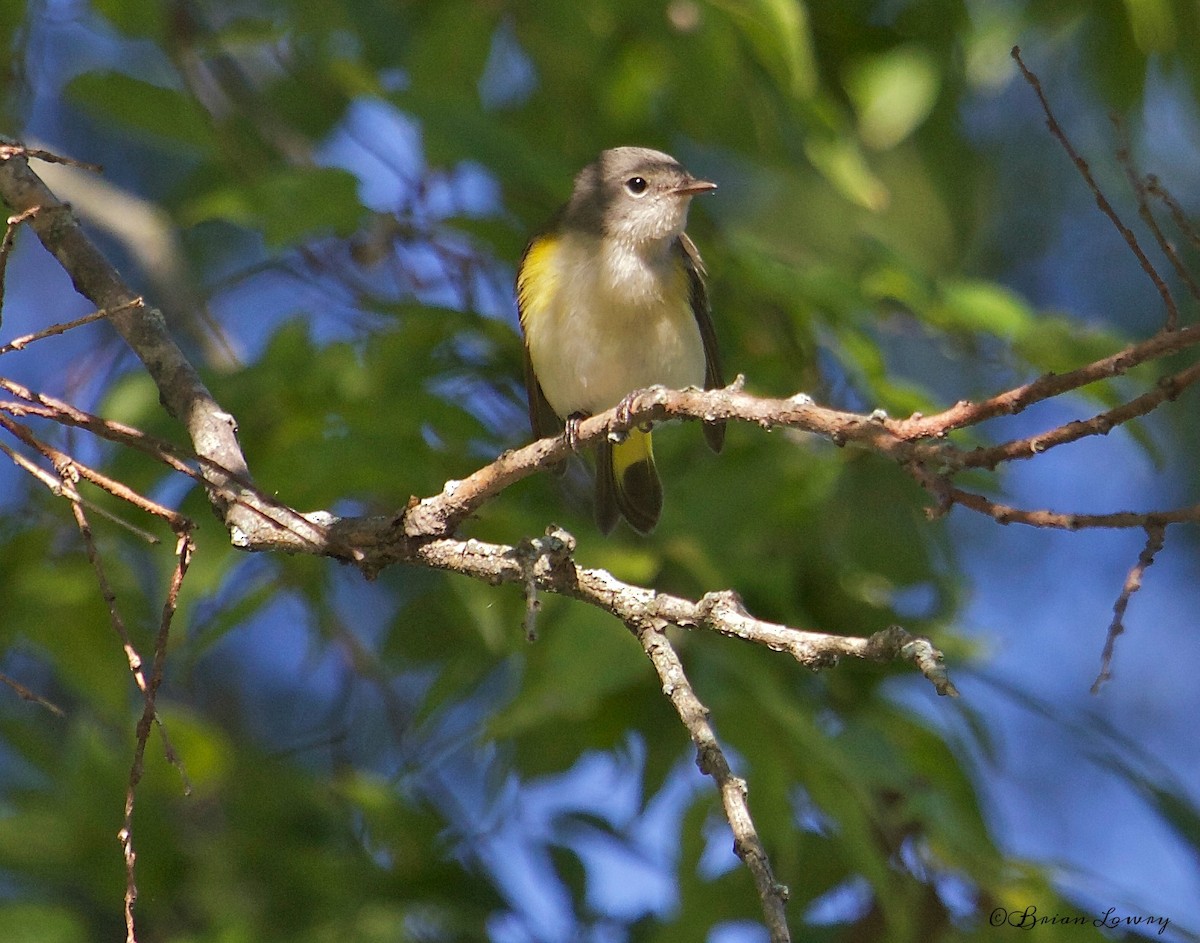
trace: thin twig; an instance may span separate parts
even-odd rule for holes
[[[84,541],[87,556],[92,566],[109,614],[109,620],[120,641],[132,675],[139,690],[145,695],[147,687],[141,658],[133,645],[122,616],[116,604],[117,598],[107,578],[94,538],[93,532],[81,502],[73,501],[71,505],[77,526]],[[70,487],[69,480],[64,479],[64,485]]]
[[[1170,376],[1161,378],[1153,389],[1123,404],[1084,420],[1075,420],[1042,433],[990,446],[983,446],[956,454],[949,463],[956,469],[977,468],[994,469],[1003,462],[1033,458],[1055,447],[1074,442],[1089,436],[1106,435],[1119,426],[1149,413],[1166,401],[1174,400],[1186,389],[1200,380],[1200,362]]]
[[[0,387],[24,402],[0,401],[0,410],[15,416],[37,416],[62,424],[82,428],[100,437],[144,452],[170,468],[209,487],[211,496],[212,482],[188,462],[208,469],[223,480],[237,484],[232,502],[243,503],[251,518],[270,526],[255,529],[254,549],[264,549],[274,543],[273,548],[324,554],[352,560],[356,559],[356,551],[331,539],[326,521],[334,518],[325,511],[304,515],[261,491],[233,470],[219,466],[214,460],[196,455],[125,424],[95,416],[54,397],[35,392],[11,379],[0,378]],[[252,542],[250,536],[235,530],[234,543],[246,547]]]
[[[1162,201],[1168,209],[1174,223],[1194,249],[1200,249],[1200,233],[1192,224],[1178,202],[1162,185],[1158,178],[1154,175],[1148,175],[1146,179],[1146,188],[1148,193]]]
[[[1025,79],[1034,91],[1042,108],[1050,132],[1060,143],[1091,191],[1099,208],[1110,220],[1158,291],[1167,310],[1167,325],[1178,325],[1178,310],[1170,290],[1142,249],[1135,234],[1124,224],[1097,184],[1086,161],[1076,150],[1057,121],[1037,77],[1025,64],[1021,57],[1019,46],[1014,46],[1011,53]]]
[[[934,415],[915,414],[907,419],[888,419],[882,424],[895,436],[907,440],[942,438],[954,430],[976,425],[988,419],[1020,413],[1030,406],[1102,380],[1124,375],[1141,364],[1200,345],[1200,325],[1189,325],[1173,332],[1162,331],[1112,354],[1065,373],[1048,373],[1034,380],[979,401],[963,400]],[[848,429],[846,435],[859,442],[856,430]]]
[[[54,465],[59,474],[57,478],[13,450],[0,443],[0,448],[20,467],[39,480],[55,495],[82,502],[86,507],[151,544],[161,542],[157,536],[121,518],[81,496],[74,485],[80,478],[90,481],[117,497],[146,512],[162,518],[175,528],[193,529],[194,525],[189,519],[135,492],[127,486],[79,462],[39,440],[24,426],[0,413],[0,426],[40,452]]]
[[[0,355],[13,351],[22,350],[30,344],[48,337],[60,335],[68,331],[95,321],[109,318],[120,312],[145,305],[143,298],[139,297],[113,309],[98,310],[74,320],[54,325],[41,331],[21,336],[0,347]]]
[[[1114,113],[1111,117],[1119,142],[1115,157],[1123,169],[1136,198],[1140,217],[1153,236],[1160,249],[1194,300],[1200,300],[1200,289],[1181,259],[1173,244],[1166,238],[1149,205],[1147,181],[1139,174],[1133,159],[1131,143],[1124,122]],[[1164,329],[1174,331],[1178,326],[1178,310],[1169,309]]]
[[[136,744],[126,789],[123,824],[118,834],[125,864],[126,884],[124,899],[124,916],[128,943],[136,943],[134,906],[137,899],[136,866],[137,855],[133,840],[133,816],[137,788],[143,775],[145,754],[151,730],[156,724],[163,739],[166,758],[179,771],[184,783],[185,794],[192,790],[185,770],[157,713],[156,698],[162,679],[170,626],[177,607],[178,597],[194,547],[190,535],[182,531],[178,536],[176,565],[163,609],[155,644],[155,653],[149,680],[143,678],[140,657],[133,653],[139,665],[134,673],[144,696],[142,713],[136,728]]]
[[[1032,510],[1014,507],[953,486],[946,475],[932,472],[922,466],[910,466],[909,470],[918,483],[936,498],[936,505],[926,512],[932,518],[940,517],[955,504],[988,516],[1001,525],[1020,524],[1033,527],[1076,531],[1086,529],[1133,529],[1184,523],[1200,523],[1200,504],[1164,510],[1146,511],[1121,511],[1106,513],[1083,513],[1059,512],[1043,509]]]
[[[1091,688],[1091,693],[1098,694],[1101,688],[1112,676],[1112,663],[1115,649],[1116,639],[1125,632],[1124,620],[1125,614],[1132,595],[1140,589],[1146,570],[1153,564],[1155,556],[1162,548],[1165,540],[1166,527],[1160,524],[1146,526],[1146,542],[1135,564],[1128,574],[1120,594],[1113,607],[1113,618],[1108,629],[1105,643],[1101,658],[1101,668]]]
[[[38,148],[29,148],[23,145],[11,143],[1,143],[0,148],[0,161],[6,161],[14,157],[22,157],[34,159],[49,163],[56,163],[73,166],[98,174],[103,172],[102,165],[83,161]]]
[[[6,228],[3,236],[0,240],[0,314],[1,316],[5,295],[7,265],[15,240],[16,232],[20,225],[40,211],[40,207],[34,206],[28,208],[21,212],[8,218]]]
[[[59,717],[65,717],[66,713],[62,708],[40,695],[34,692],[24,685],[7,675],[0,673],[0,682],[8,686],[22,699],[35,703]]]
[[[116,597],[109,583],[92,534],[91,527],[81,503],[72,501],[71,506],[90,561],[109,612],[109,619],[120,640],[136,685],[144,698],[148,698],[148,686],[144,675],[141,657],[133,646],[121,615],[116,605]],[[131,826],[134,802],[133,795],[134,790],[131,784],[126,795],[124,824],[118,835],[122,847],[126,870],[126,890],[124,898],[124,912],[128,943],[136,943],[133,908],[137,895],[135,876],[136,853],[133,846]],[[138,744],[143,742],[142,727],[139,723],[138,732]]]
[[[151,544],[159,544],[159,539],[153,534],[121,518],[81,496],[71,483],[64,479],[57,478],[48,471],[41,468],[25,456],[0,442],[0,450],[10,458],[16,466],[29,474],[45,486],[55,497],[62,497],[70,501],[80,503],[88,510],[125,529],[139,538]],[[0,425],[5,422],[0,416]]]

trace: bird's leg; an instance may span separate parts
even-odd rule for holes
[[[634,402],[640,391],[636,390],[631,392],[621,399],[615,407],[615,421],[624,425],[630,422]],[[627,430],[613,430],[609,432],[607,437],[610,442],[618,444],[625,441],[629,434]]]
[[[633,410],[633,406],[639,392],[639,389],[629,393],[620,400],[615,408],[615,418],[618,423],[625,424],[629,424]]]
[[[579,428],[580,423],[585,419],[590,417],[590,414],[581,411],[573,413],[566,418],[564,430],[569,447],[573,452],[578,450]]]
[[[615,407],[616,412],[615,418],[618,423],[627,425],[631,423],[632,416],[636,402],[644,393],[664,391],[665,387],[657,384],[646,389],[630,391]],[[627,431],[609,432],[609,439],[618,442],[623,441],[629,435]],[[644,431],[650,431],[652,422],[639,423],[639,427]]]

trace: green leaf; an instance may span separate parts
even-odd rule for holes
[[[799,99],[810,99],[817,89],[817,71],[805,5],[787,0],[711,0],[713,5],[728,12],[732,20],[746,37],[757,56],[784,91]]]
[[[942,279],[938,285],[938,302],[930,313],[932,322],[944,327],[984,333],[1011,341],[1027,335],[1037,323],[1037,316],[1028,304],[1014,292],[996,283],[977,279]]]
[[[932,112],[939,91],[940,75],[932,56],[920,47],[905,45],[855,61],[846,72],[845,87],[855,106],[860,137],[867,146],[879,150],[886,150],[896,146],[910,136]]]
[[[95,0],[93,7],[95,11],[107,19],[115,28],[129,36],[140,37],[159,38],[163,36],[170,11],[170,7],[157,0]]]
[[[870,168],[856,142],[841,137],[829,135],[824,136],[814,135],[805,143],[805,155],[847,199],[864,208],[873,211],[883,211],[891,198],[887,186]]]
[[[540,624],[539,639],[528,647],[527,680],[515,701],[492,721],[491,730],[498,737],[514,737],[532,729],[593,718],[601,700],[613,693],[646,680],[652,669],[625,627],[612,617],[588,606],[571,602],[568,612],[560,609],[552,625]]]
[[[248,181],[233,180],[192,197],[181,205],[179,213],[182,222],[187,225],[219,219],[261,231],[269,246],[278,249],[323,234],[348,235],[360,225],[366,214],[358,199],[358,182],[352,174],[337,168],[287,168],[279,167]]]
[[[68,98],[100,119],[114,122],[154,137],[156,144],[187,152],[211,152],[215,142],[214,130],[209,116],[194,98],[176,90],[145,82],[117,72],[87,72],[76,77],[67,84],[65,91]]]
[[[1128,16],[1134,39],[1139,49],[1146,54],[1166,51],[1175,47],[1179,36],[1179,26],[1175,21],[1170,0],[1123,0]]]

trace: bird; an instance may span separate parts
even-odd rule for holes
[[[516,296],[524,344],[525,379],[530,421],[535,439],[558,434],[565,424],[569,439],[581,419],[627,403],[629,394],[651,386],[720,388],[724,383],[701,255],[685,231],[691,199],[716,189],[716,184],[693,176],[674,157],[654,149],[624,146],[605,150],[575,176],[571,195],[545,228],[530,239],[518,265]],[[608,535],[621,517],[637,532],[647,535],[659,521],[664,495],[655,462],[649,425],[631,428],[624,436],[611,435],[596,447],[595,514],[598,529]],[[723,421],[705,421],[703,434],[714,453],[722,449],[725,431]]]

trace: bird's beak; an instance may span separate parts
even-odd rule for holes
[[[673,190],[673,194],[685,196],[692,196],[711,191],[717,189],[717,184],[712,182],[696,179],[690,179],[689,181],[677,187]]]

